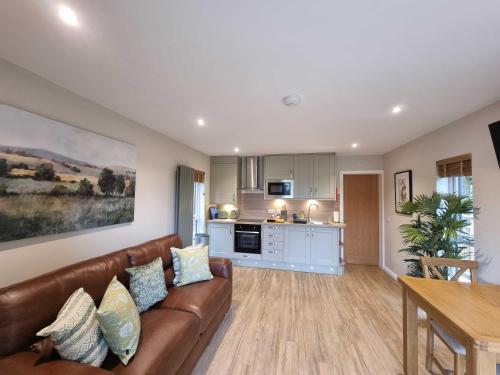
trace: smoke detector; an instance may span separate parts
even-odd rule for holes
[[[301,103],[302,97],[298,94],[292,94],[285,96],[283,99],[283,103],[287,106],[297,106]]]

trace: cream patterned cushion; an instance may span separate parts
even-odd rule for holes
[[[201,281],[214,279],[210,271],[209,265],[208,246],[203,247],[199,246],[193,246],[182,249],[171,248],[173,259],[173,264],[175,273],[175,277],[173,282],[175,286],[181,286]]]
[[[141,313],[147,310],[156,303],[165,299],[168,293],[167,291],[161,257],[158,257],[157,259],[145,265],[125,269],[130,275],[130,291],[139,312]]]
[[[95,304],[90,295],[85,292],[83,288],[80,288],[71,295],[59,312],[55,321],[49,326],[44,328],[37,333],[38,336],[50,336],[56,350],[63,359],[71,360],[97,367],[101,365],[105,358],[108,352],[108,345],[104,339],[96,317],[96,309]]]
[[[138,310],[135,304],[127,289],[119,282],[115,276],[110,283],[107,289],[97,312],[97,317],[105,339],[113,353],[119,357],[122,363],[126,365],[136,352],[137,347],[140,335],[140,322]]]

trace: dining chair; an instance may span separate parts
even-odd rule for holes
[[[465,365],[466,351],[465,347],[452,336],[435,321],[428,318],[427,325],[427,337],[426,368],[431,373],[434,362],[443,375],[449,374],[448,372],[442,365],[434,355],[434,340],[436,334],[454,355],[454,375],[463,375],[465,370]],[[441,280],[458,281],[469,269],[471,283],[477,283],[477,278],[478,262],[470,260],[463,260],[446,258],[428,257],[420,257],[425,278],[436,278]],[[448,274],[450,268],[457,270],[450,278]],[[442,274],[445,269],[446,277]]]

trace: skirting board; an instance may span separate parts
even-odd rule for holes
[[[389,267],[384,266],[383,269],[390,277],[396,280],[397,280],[398,276],[398,275],[388,268]]]

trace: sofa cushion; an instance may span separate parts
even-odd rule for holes
[[[127,289],[114,277],[108,287],[100,305],[96,315],[106,341],[113,353],[117,355],[124,364],[127,364],[131,357],[135,354],[140,335],[140,318],[135,304]]]
[[[80,288],[71,295],[59,312],[56,320],[50,325],[39,331],[36,335],[45,337],[50,336],[57,351],[62,358],[75,361],[97,367],[99,367],[104,360],[108,352],[108,345],[104,339],[96,317],[96,309],[95,304],[91,296],[85,292],[83,288]]]
[[[167,290],[162,265],[162,261],[159,256],[157,259],[145,265],[128,268],[126,270],[130,275],[130,291],[139,312],[142,313],[158,302],[166,298],[167,294]]]
[[[115,374],[127,375],[156,374],[175,374],[199,339],[200,329],[200,320],[193,314],[183,311],[167,309],[152,309],[140,315],[141,325],[141,335],[138,347],[135,355],[126,367],[117,360],[115,356],[109,355],[102,367],[111,371]]]
[[[227,279],[218,277],[214,277],[214,279],[184,286],[170,288],[168,297],[159,306],[160,309],[175,309],[189,312],[194,314],[201,319],[201,332],[204,332],[207,327],[222,305],[231,294],[231,282]]]
[[[214,278],[210,271],[209,265],[208,246],[202,247],[196,246],[194,247],[188,247],[183,249],[171,248],[173,258],[173,262],[175,274],[175,278],[173,282],[175,286],[182,286],[201,281],[210,280]]]

